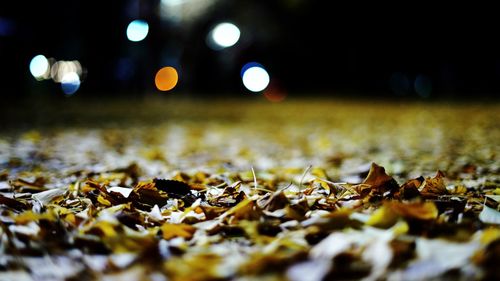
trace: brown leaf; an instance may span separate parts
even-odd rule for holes
[[[0,194],[0,205],[4,205],[18,211],[26,210],[27,209],[27,205],[15,199],[9,198],[4,196]]]
[[[414,258],[416,254],[415,251],[416,245],[415,241],[410,240],[398,239],[393,239],[389,244],[393,252],[393,257],[390,266],[392,268],[396,268],[399,266],[403,265],[407,262]]]
[[[263,208],[271,212],[276,210],[285,208],[286,206],[290,204],[289,200],[288,199],[285,195],[283,191],[278,191],[273,193],[271,197],[263,204],[262,208]]]
[[[423,183],[420,188],[420,192],[425,196],[428,196],[448,194],[444,181],[445,175],[443,172],[438,170],[436,174],[433,178],[427,177]]]
[[[180,198],[189,194],[191,194],[190,190],[190,186],[184,182],[175,180],[158,179],[154,179],[153,181],[154,185],[157,189],[165,192],[172,198]]]
[[[402,185],[399,190],[394,196],[398,199],[407,200],[415,198],[421,195],[418,189],[422,183],[425,179],[423,177],[419,177],[419,178],[409,180]]]
[[[132,163],[128,166],[123,168],[119,168],[111,171],[111,172],[120,173],[124,173],[136,182],[140,174],[140,169],[137,163]]]
[[[91,199],[94,204],[100,204],[107,207],[121,204],[126,203],[130,201],[129,199],[124,197],[121,193],[115,192],[109,192],[104,185],[102,185],[95,181],[87,180],[86,185],[82,188],[82,192],[89,198]]]
[[[356,186],[356,189],[359,194],[364,197],[371,193],[375,191],[381,195],[387,191],[396,191],[399,187],[394,179],[390,176],[385,173],[385,168],[376,164],[377,163],[372,163],[371,167],[368,174],[365,179],[362,183]]]
[[[132,192],[129,197],[132,201],[135,207],[140,209],[149,211],[154,205],[158,205],[160,207],[166,204],[168,197],[167,193],[163,191],[157,190],[155,183],[151,182],[139,182],[136,186]]]
[[[391,177],[385,173],[385,168],[376,164],[377,163],[372,163],[371,167],[368,174],[365,179],[362,183],[365,184],[375,186],[380,186],[392,180],[392,177]]]
[[[487,246],[484,250],[480,252],[480,255],[476,258],[479,265],[483,268],[484,272],[484,280],[499,280],[500,276],[500,273],[498,269],[498,262],[500,259],[500,239],[496,239],[487,245]]]
[[[169,198],[174,198],[181,199],[184,203],[184,207],[190,206],[196,200],[195,196],[191,192],[191,186],[186,183],[181,181],[173,180],[158,179],[154,179],[153,182],[156,188],[161,191],[166,192]]]
[[[229,209],[226,207],[221,207],[206,205],[202,205],[198,208],[201,208],[206,217],[207,220],[210,220],[215,218],[219,216],[223,213],[227,211]]]
[[[44,186],[46,183],[46,179],[42,177],[38,177],[32,182],[30,182],[26,180],[22,179],[17,179],[10,182],[10,185],[16,190],[20,192],[29,192],[34,193],[44,191],[48,189]]]
[[[125,208],[116,213],[116,217],[119,222],[128,227],[135,230],[138,230],[138,225],[144,225],[144,216],[140,213],[134,209],[129,208]]]

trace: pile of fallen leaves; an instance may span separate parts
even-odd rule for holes
[[[497,226],[500,221],[498,188],[478,191],[461,186],[450,188],[446,186],[444,174],[440,171],[433,177],[411,179],[400,185],[379,166],[373,163],[363,183],[355,184],[332,182],[319,168],[312,171],[316,176],[308,181],[281,185],[256,179],[226,178],[200,173],[194,175],[178,174],[172,179],[157,179],[137,183],[132,187],[111,186],[104,182],[88,181],[75,183],[63,188],[47,189],[39,184],[20,181],[10,182],[17,195],[9,197],[0,194],[2,233],[2,266],[16,280],[28,279],[29,274],[42,278],[53,273],[36,267],[47,259],[56,265],[63,279],[84,280],[118,273],[132,279],[157,280],[158,276],[167,276],[169,280],[224,280],[238,277],[300,280],[357,279],[421,280],[433,277],[484,279],[499,278],[496,263],[500,257],[500,230]]]
[[[162,136],[163,127],[146,129],[67,131],[42,134],[34,130],[0,142],[0,280],[359,280],[499,280],[500,240],[500,189],[495,139],[498,134],[489,118],[483,116],[477,126],[465,126],[469,134],[445,124],[446,134],[434,126],[421,130],[422,137],[416,142],[417,132],[402,129],[417,116],[423,120],[430,120],[426,114],[414,109],[399,115],[401,124],[392,124],[393,115],[377,119],[377,126],[369,122],[370,113],[362,123],[374,125],[356,132],[350,117],[337,126],[310,117],[305,124],[284,126],[260,122],[244,125],[204,123],[205,132],[194,124],[169,125]],[[391,167],[387,169],[374,163],[366,162],[367,157],[380,160]],[[399,131],[398,138],[387,138],[387,129]],[[368,139],[376,139],[382,142],[362,143]],[[438,114],[444,124],[450,120]]]

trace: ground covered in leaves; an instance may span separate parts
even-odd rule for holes
[[[202,104],[157,101],[122,105],[118,109],[104,106],[67,107],[47,117],[70,120],[33,128],[25,127],[1,132],[0,140],[0,280],[361,280],[499,280],[500,240],[499,105],[412,104],[335,101],[293,101],[276,104],[225,102]]]

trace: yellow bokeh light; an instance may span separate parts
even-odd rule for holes
[[[173,67],[168,66],[162,68],[156,73],[155,80],[155,84],[157,88],[158,89],[162,91],[168,91],[172,89],[177,85],[178,79],[178,75],[177,70]]]

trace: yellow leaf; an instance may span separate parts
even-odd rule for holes
[[[388,228],[392,226],[397,222],[399,217],[407,219],[428,220],[437,218],[438,214],[438,210],[434,203],[430,202],[424,202],[404,203],[396,201],[392,201],[390,202],[386,202],[384,205],[374,212],[367,222],[367,225],[383,228]]]
[[[177,173],[173,178],[172,176],[172,180],[174,180],[183,182],[187,182],[191,179],[190,178],[187,174],[183,173]]]
[[[390,203],[390,205],[393,211],[403,217],[408,218],[423,220],[428,220],[437,218],[438,214],[438,210],[436,206],[433,202],[425,202],[403,203],[394,201]]]
[[[394,225],[397,221],[399,216],[392,209],[389,204],[384,204],[384,205],[374,212],[371,217],[370,217],[366,223],[368,225],[380,228],[388,228]]]
[[[51,220],[55,220],[55,217],[52,212],[47,212],[39,214],[31,211],[26,211],[22,213],[16,216],[15,216],[14,220],[15,220],[17,224],[24,224],[28,223],[32,221],[37,221],[41,219]]]
[[[41,133],[35,130],[32,130],[27,132],[22,135],[21,134],[21,139],[26,140],[32,141],[35,142],[39,142],[42,138]]]
[[[400,221],[394,225],[391,229],[394,234],[397,235],[401,235],[406,234],[409,230],[409,225],[404,221]]]
[[[65,221],[69,222],[70,224],[75,225],[77,224],[76,218],[74,214],[71,213],[65,216]]]
[[[110,222],[106,221],[99,221],[92,225],[90,229],[85,232],[88,233],[101,235],[108,238],[110,237],[114,237],[118,234],[117,233],[115,229],[115,225]]]
[[[196,230],[196,228],[190,225],[186,224],[176,224],[166,223],[161,226],[162,234],[163,238],[167,240],[169,240],[176,237],[182,237],[187,239],[191,239],[193,235]]]
[[[261,214],[260,210],[253,200],[252,200],[248,198],[242,201],[222,215],[224,216],[228,216],[232,215],[232,221],[237,220],[245,220],[259,219]]]
[[[453,190],[451,192],[452,194],[463,195],[467,193],[467,188],[463,185],[457,185],[459,186],[455,186]]]
[[[325,170],[317,167],[313,167],[315,168],[312,168],[310,173],[314,176],[320,178],[324,179],[328,179],[328,177]]]
[[[97,198],[97,201],[101,204],[105,206],[109,206],[108,207],[112,205],[110,201],[106,199],[100,194]]]
[[[485,245],[486,245],[495,240],[500,238],[500,229],[499,229],[495,227],[489,227],[484,230],[480,238],[480,242]]]
[[[321,179],[318,178],[313,180],[313,183],[319,184],[319,186],[320,186],[328,192],[329,195],[331,192],[331,190],[329,184],[325,181]]]

